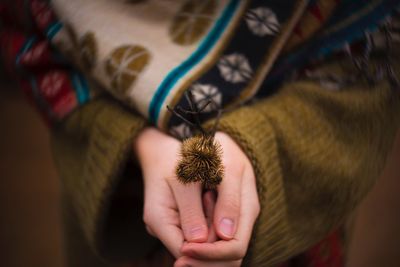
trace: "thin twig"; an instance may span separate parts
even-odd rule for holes
[[[173,114],[180,118],[181,119],[186,123],[193,127],[196,127],[197,129],[197,125],[191,122],[184,117],[180,114],[174,109],[170,108],[167,104],[167,109]]]

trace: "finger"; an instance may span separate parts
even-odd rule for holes
[[[210,191],[206,191],[203,195],[203,206],[208,228],[208,237],[207,242],[214,242],[217,240],[217,236],[213,226],[213,219],[215,206],[216,196],[214,191],[208,190]]]
[[[175,177],[170,180],[170,185],[174,194],[175,199],[178,207],[182,230],[183,230],[185,240],[192,242],[203,242],[207,241],[208,233],[208,229],[202,205],[202,192],[201,186],[199,183],[184,185],[179,182]]]
[[[155,225],[154,229],[154,233],[159,239],[175,258],[179,258],[181,255],[180,248],[181,248],[184,241],[184,238],[181,230],[178,226],[174,225],[165,225],[162,223],[158,224],[160,225]]]
[[[184,256],[182,257],[181,257],[175,262],[174,267],[185,267],[189,266],[198,267],[240,267],[241,265],[242,260],[232,261],[229,262],[225,261],[202,261],[185,256]]]
[[[245,255],[246,249],[245,244],[241,244],[238,240],[233,239],[229,241],[223,240],[217,241],[213,243],[187,243],[183,244],[181,251],[182,255],[188,256],[199,260],[208,261],[227,261],[238,260],[242,259]]]
[[[145,193],[145,202],[143,219],[147,230],[154,236],[160,240],[169,251],[173,254],[175,258],[181,256],[180,250],[182,246],[184,239],[183,234],[179,226],[178,216],[178,212],[176,208],[168,207],[154,208],[159,206],[148,200],[146,201],[148,194]]]
[[[215,210],[216,194],[214,191],[208,190],[203,194],[202,202],[203,202],[204,215],[205,213],[206,220],[208,224],[211,224],[213,220],[214,210]]]
[[[213,243],[202,243],[204,244],[188,243],[184,244],[181,251],[183,255],[200,260],[212,261],[217,260],[240,260],[245,256],[252,232],[254,223],[259,213],[259,202],[254,180],[249,182],[249,179],[254,179],[254,173],[245,170],[244,179],[246,181],[242,183],[242,192],[241,215],[239,220],[238,229],[234,239],[228,241],[224,240],[217,241]],[[250,178],[245,176],[252,176]]]
[[[168,250],[173,254],[175,258],[179,257],[181,254],[180,250],[184,240],[183,234],[180,227],[178,210],[174,203],[163,202],[163,205],[159,204],[159,200],[153,197],[149,197],[152,195],[161,195],[163,191],[170,190],[170,189],[167,183],[161,183],[155,188],[150,187],[152,186],[145,187],[145,192],[144,197],[145,201],[144,207],[143,220],[149,232],[161,241]],[[171,193],[171,199],[173,199],[172,192]]]
[[[150,228],[147,224],[145,227],[146,227],[146,230],[148,234],[154,237],[156,237],[155,233],[152,231],[151,226]]]
[[[243,172],[242,168],[236,164],[232,164],[232,162],[224,164],[225,168],[225,176],[221,183],[218,187],[218,195],[216,204],[215,208],[214,219],[214,224],[217,234],[221,239],[228,240],[232,239],[235,235],[237,228],[240,213],[241,197],[241,188]]]
[[[157,209],[153,208],[152,212],[148,212],[144,217],[144,220],[147,228],[152,232],[154,236],[158,238],[171,253],[176,258],[180,257],[182,253],[180,251],[184,240],[182,232],[175,218],[179,217],[178,216],[178,212],[173,209]]]

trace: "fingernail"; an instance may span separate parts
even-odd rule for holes
[[[201,227],[196,227],[191,229],[189,232],[190,238],[191,240],[195,240],[204,238],[204,227],[203,227],[199,226]]]
[[[223,234],[228,237],[233,237],[234,225],[234,224],[233,220],[227,218],[223,218],[220,223],[220,229]]]

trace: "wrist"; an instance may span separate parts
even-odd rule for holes
[[[154,135],[154,131],[157,131],[157,129],[151,126],[147,127],[146,127],[141,130],[136,137],[133,142],[133,156],[135,160],[141,164],[142,157],[147,141],[148,143],[149,136]]]

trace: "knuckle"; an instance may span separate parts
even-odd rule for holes
[[[149,211],[145,209],[143,213],[143,221],[145,225],[149,226],[153,225],[154,221],[155,221],[154,218],[154,213],[150,212]]]
[[[145,225],[150,225],[150,220],[148,216],[149,215],[144,214],[143,217],[143,221]]]
[[[177,180],[177,179],[173,170],[170,171],[168,171],[164,176],[165,181],[166,180],[168,184],[172,185],[176,185],[178,181]]]
[[[152,230],[150,226],[146,225],[145,224],[145,228],[148,234],[152,236],[154,236],[154,232]]]

